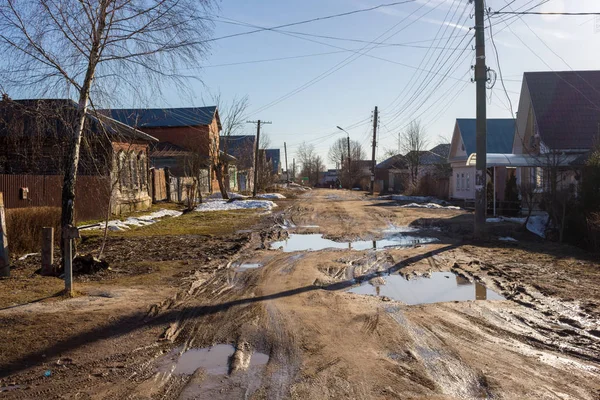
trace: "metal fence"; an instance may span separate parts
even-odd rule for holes
[[[18,175],[0,174],[0,192],[3,192],[6,209],[37,207],[61,207],[63,175]],[[98,219],[104,218],[109,204],[110,190],[107,176],[77,176],[76,188],[75,214],[78,221]]]

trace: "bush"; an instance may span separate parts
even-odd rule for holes
[[[55,231],[55,244],[59,242],[60,224],[61,210],[57,207],[33,207],[31,208],[24,208],[10,209],[6,210],[6,219],[9,249],[10,253],[14,255],[37,252],[41,252],[41,236],[43,227],[54,227]]]

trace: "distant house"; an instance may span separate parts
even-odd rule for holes
[[[560,166],[561,173],[557,184],[564,189],[577,187],[578,182],[576,168],[585,162],[587,154],[593,147],[600,134],[600,71],[577,71],[555,72],[524,72],[518,111],[516,134],[512,143],[512,153],[516,156],[521,156],[522,161],[517,169],[517,182],[533,184],[540,192],[548,189],[548,168],[553,165]]]
[[[216,105],[207,107],[148,109],[120,109],[102,110],[106,114],[119,121],[134,127],[155,137],[162,143],[168,143],[163,145],[155,147],[150,155],[154,166],[158,168],[169,167],[187,176],[185,161],[185,155],[180,151],[166,158],[164,152],[165,148],[185,150],[198,156],[205,157],[205,168],[209,171],[210,177],[208,188],[211,192],[218,189],[218,183],[213,166],[217,164],[217,159],[220,155],[220,144],[219,133],[222,129],[218,111]]]
[[[449,189],[451,198],[456,199],[475,200],[475,166],[467,166],[468,157],[476,152],[476,119],[457,119],[454,128],[448,159],[452,168],[452,175]],[[487,153],[511,153],[515,131],[515,119],[487,119]],[[495,179],[497,198],[502,201],[508,172],[505,167],[497,167],[489,170],[490,179]]]
[[[376,170],[375,175],[376,183],[379,187],[379,191],[387,193],[400,193],[407,189],[408,181],[408,165],[404,155],[399,154],[391,157],[376,165]]]
[[[336,169],[328,169],[328,170],[324,172],[320,178],[319,184],[324,187],[329,187],[331,186],[335,188],[338,188],[340,183],[339,176],[339,171]]]
[[[6,97],[0,102],[0,172],[6,179],[0,179],[0,189],[11,202],[6,207],[47,206],[60,206],[60,191],[65,165],[65,159],[80,112],[77,104],[70,99],[55,99],[11,100]],[[157,142],[156,138],[104,115],[88,113],[81,145],[75,207],[79,219],[95,219],[105,217],[110,197],[111,213],[118,214],[128,211],[148,208],[151,204],[148,158],[150,145]],[[6,182],[15,182],[18,176],[20,188]]]
[[[382,192],[399,193],[403,192],[408,189],[410,181],[410,174],[408,157],[416,153],[412,152],[405,155],[395,155],[382,162],[376,166],[376,181],[379,185]],[[444,179],[448,178],[444,175],[445,167],[448,163],[448,157],[450,144],[440,144],[429,150],[418,152],[419,162],[419,166],[417,179],[419,183],[425,177],[435,179]],[[442,197],[446,197],[447,194],[441,195],[437,193],[422,193],[425,195],[433,195]]]
[[[280,149],[266,149],[265,151],[266,159],[267,163],[272,167],[272,174],[279,176],[282,171],[281,158],[281,154]]]
[[[235,180],[239,191],[247,191],[252,190],[253,186],[254,157],[255,151],[255,135],[231,135],[229,136],[221,136],[220,141],[220,147],[225,153],[229,154],[237,159],[237,173],[234,175],[228,170],[229,181]]]

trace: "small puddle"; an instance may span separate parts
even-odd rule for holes
[[[360,285],[349,290],[352,293],[364,295],[385,296],[410,305],[425,304],[454,301],[485,300],[506,300],[503,296],[477,282],[473,283],[462,277],[450,272],[433,272],[430,277],[419,277],[409,280],[398,274],[384,276],[372,281],[367,281]]]
[[[210,347],[204,348],[195,348],[189,349],[179,356],[178,355],[182,348],[176,348],[167,355],[163,363],[159,368],[159,372],[171,372],[176,375],[191,375],[200,368],[204,369],[207,375],[227,375],[229,372],[230,360],[235,351],[235,346],[227,344],[221,344]],[[254,367],[267,364],[270,356],[258,352],[254,352],[250,359],[249,367]]]
[[[263,264],[259,263],[251,263],[245,262],[247,263],[242,263],[236,264],[233,269],[237,272],[242,272],[250,269],[254,269],[259,268],[263,266]]]
[[[271,245],[271,249],[278,249],[282,248],[284,252],[309,251],[317,251],[327,249],[340,249],[355,250],[359,251],[371,249],[379,249],[395,247],[405,247],[420,244],[425,244],[438,241],[438,239],[431,237],[423,237],[407,235],[402,233],[398,233],[381,240],[345,242],[338,242],[324,238],[322,234],[292,234],[285,240],[274,242]]]

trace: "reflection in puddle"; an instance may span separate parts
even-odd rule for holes
[[[382,280],[378,279],[366,282],[357,287],[350,289],[349,292],[358,294],[384,296],[400,301],[409,305],[454,301],[483,300],[504,300],[505,298],[477,282],[473,283],[466,279],[449,272],[433,272],[429,278],[421,277],[409,280],[400,275],[390,275],[382,278],[386,283],[380,284]]]
[[[381,240],[365,241],[343,242],[338,242],[324,238],[322,234],[292,234],[285,240],[275,242],[271,244],[271,249],[276,249],[283,248],[283,252],[308,251],[317,251],[325,249],[339,249],[358,250],[379,249],[391,247],[414,246],[412,245],[430,243],[438,241],[437,238],[412,236],[398,233]]]
[[[171,372],[176,375],[191,375],[200,368],[204,369],[207,375],[226,375],[229,371],[230,360],[235,351],[235,346],[227,344],[220,344],[206,348],[192,348],[179,355],[181,348],[176,348],[167,355],[165,361],[158,369],[162,372]],[[249,366],[254,367],[267,364],[269,356],[262,353],[256,352],[251,355]]]

